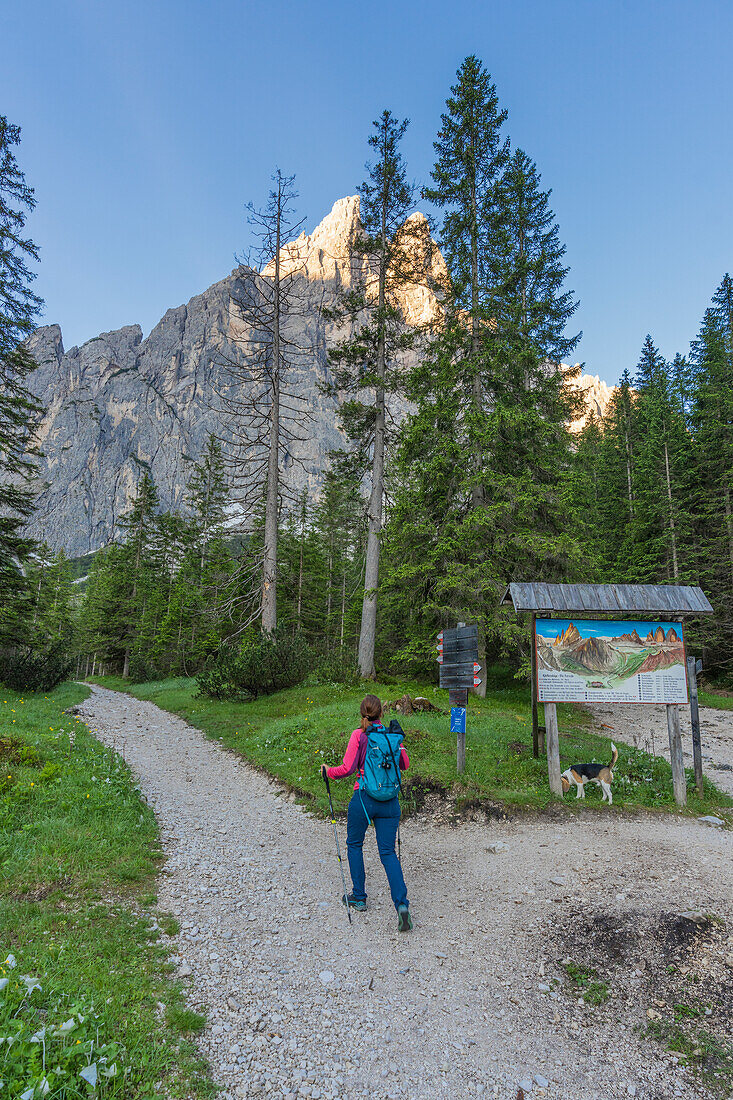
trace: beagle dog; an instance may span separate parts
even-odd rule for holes
[[[574,783],[577,788],[576,798],[585,798],[584,786],[586,782],[592,782],[601,786],[603,794],[602,801],[607,799],[610,805],[613,800],[611,789],[611,784],[613,780],[613,769],[618,759],[618,751],[615,744],[611,741],[612,759],[609,765],[604,765],[596,763],[589,763],[574,765],[563,772],[561,778],[563,795],[565,795]]]

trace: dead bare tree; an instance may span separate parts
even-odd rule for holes
[[[257,243],[245,262],[241,262],[236,288],[232,294],[230,345],[223,358],[223,383],[219,389],[223,450],[228,470],[232,506],[237,510],[239,526],[249,537],[250,552],[245,554],[229,595],[230,607],[249,603],[249,613],[242,622],[245,627],[261,615],[262,630],[271,634],[277,626],[277,554],[279,519],[282,506],[298,503],[288,476],[299,462],[298,445],[306,441],[312,416],[306,389],[298,383],[316,353],[320,323],[305,295],[305,258],[296,237],[303,222],[293,220],[294,176],[285,176],[278,168],[272,177],[273,185],[264,209],[247,206]],[[261,549],[252,538],[264,505],[264,523]]]

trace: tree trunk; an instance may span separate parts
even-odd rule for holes
[[[725,485],[724,492],[725,520],[726,524],[730,570],[731,584],[733,587],[733,516],[731,508],[731,493],[729,485]]]
[[[375,394],[375,430],[372,467],[372,485],[369,506],[369,520],[366,551],[364,593],[358,656],[358,663],[361,676],[365,678],[375,678],[375,649],[380,546],[383,510],[385,443],[386,418],[385,413],[386,337],[384,312],[386,300],[386,237],[387,215],[386,195],[382,205],[382,239],[379,265],[378,316],[379,331],[377,349],[377,374],[379,381]]]
[[[482,411],[483,395],[480,371],[478,364],[480,345],[478,266],[478,224],[475,173],[471,179],[471,337],[471,353],[474,371],[473,384],[473,399],[477,415]],[[472,505],[475,509],[483,504],[484,497],[483,486],[475,483],[472,489]],[[481,456],[477,448],[475,459],[475,472],[478,477],[481,470]]]
[[[345,608],[346,578],[345,568],[342,574],[341,612],[340,631],[340,650],[343,651],[344,641]]]
[[[331,532],[329,540],[328,565],[327,586],[326,632],[327,643],[327,647],[330,652],[330,633],[332,602],[332,586],[333,564],[333,532]]]
[[[281,189],[278,184],[278,195],[274,289],[272,399],[270,414],[270,439],[268,463],[266,498],[262,603],[262,630],[270,635],[277,627],[277,596],[276,592],[278,517],[280,402],[280,271]]]
[[[633,489],[632,484],[632,471],[631,460],[632,454],[628,431],[627,429],[624,434],[625,438],[626,454],[627,489],[630,515],[633,519],[634,513]]]
[[[674,581],[678,584],[679,578],[675,524],[674,520],[670,473],[668,447],[666,440],[664,446],[665,459],[666,479],[667,494],[669,507],[669,525],[671,537],[672,561]]]
[[[297,621],[298,629],[300,629],[302,610],[303,569],[304,561],[305,516],[305,504],[304,506],[302,518],[301,533],[299,563],[298,596],[297,605]]]
[[[375,650],[378,578],[383,504],[385,413],[384,390],[379,390],[377,398],[377,412],[372,470],[372,489],[369,505],[369,520],[365,566],[365,583],[358,657],[359,669],[363,678],[375,678]]]

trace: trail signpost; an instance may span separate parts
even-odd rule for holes
[[[476,625],[468,626],[460,622],[456,628],[445,630],[439,633],[437,643],[440,686],[449,690],[449,701],[451,709],[451,732],[457,733],[457,770],[461,774],[465,769],[466,712],[468,688],[479,685],[481,681],[478,675],[482,669],[478,662],[478,629]]]
[[[671,766],[675,801],[682,808],[687,799],[678,705],[688,703],[688,685],[692,719],[696,785],[702,794],[702,773],[696,675],[702,664],[686,656],[681,618],[713,612],[701,588],[669,585],[572,585],[523,582],[509,585],[501,602],[512,602],[516,612],[531,612],[533,749],[536,757],[539,750],[538,704],[544,702],[549,786],[553,794],[562,795],[557,702],[569,701],[649,704],[666,703]]]

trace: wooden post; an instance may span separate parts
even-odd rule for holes
[[[533,613],[531,617],[531,697],[532,719],[532,736],[533,754],[534,758],[539,758],[540,749],[539,738],[538,708],[537,693],[537,666],[536,643],[536,615]]]
[[[465,732],[457,734],[457,770],[459,774],[463,774],[465,771],[465,759],[466,737]]]
[[[465,730],[457,732],[457,770],[460,775],[465,771],[466,735]],[[467,704],[468,688],[461,689],[449,689],[449,704],[451,708],[456,707],[466,708]]]
[[[667,719],[674,795],[677,806],[682,809],[687,803],[686,780],[683,758],[678,704],[667,704]]]
[[[697,679],[698,663],[702,669],[702,661],[698,662],[695,657],[687,656],[687,669],[690,700],[694,771],[696,788],[701,799],[704,795],[701,747],[701,737],[699,713]]]
[[[551,791],[554,795],[562,796],[562,788],[559,749],[559,737],[556,703],[544,703],[545,723],[547,733],[546,740],[546,745],[549,783]]]

